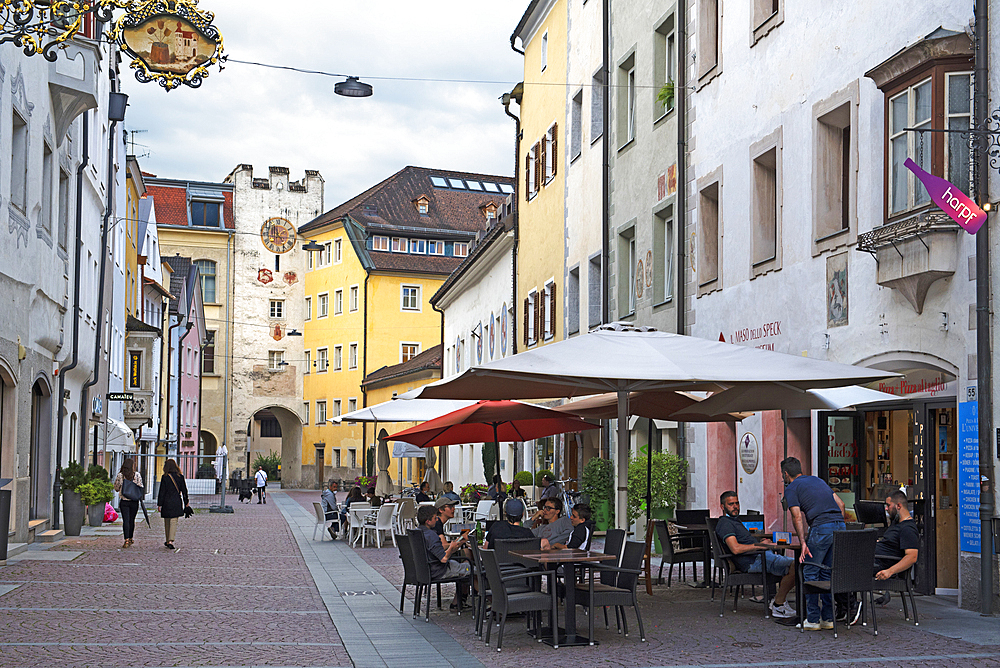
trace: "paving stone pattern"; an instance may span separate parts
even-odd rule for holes
[[[975,623],[996,624],[995,645],[981,645],[929,632],[942,606],[925,605],[921,608],[922,624],[919,628],[904,620],[897,596],[887,607],[879,609],[879,636],[873,637],[870,627],[854,627],[834,639],[832,632],[804,632],[763,619],[764,607],[741,599],[735,614],[729,601],[723,618],[719,618],[719,600],[711,601],[709,591],[676,584],[671,587],[655,586],[652,598],[640,590],[639,600],[648,642],[640,642],[633,611],[627,610],[630,634],[627,639],[615,631],[614,614],[610,615],[610,630],[604,630],[602,615],[595,631],[600,646],[553,649],[526,636],[523,619],[515,618],[508,622],[502,654],[495,651],[495,635],[489,648],[474,636],[472,617],[438,609],[432,604],[431,621],[450,635],[459,645],[486,665],[549,668],[554,664],[575,666],[829,666],[833,665],[886,667],[911,666],[1000,666],[1000,619],[982,621],[975,615]],[[370,548],[351,550],[395,586],[396,606],[403,574],[397,551],[391,545],[380,549]],[[308,510],[318,493],[290,492]],[[577,617],[580,632],[586,634],[587,616],[580,607]],[[410,620],[413,601],[408,598],[405,617]],[[327,539],[322,548],[333,550],[333,543]],[[447,587],[445,596],[450,599],[453,590]]]
[[[231,515],[199,513],[189,520],[181,519],[175,551],[164,549],[162,522],[151,514],[152,527],[138,526],[133,547],[123,550],[120,534],[68,538],[47,548],[50,554],[80,552],[72,561],[34,560],[27,551],[0,569],[0,666],[252,666],[351,666],[351,661],[297,547],[289,525],[274,504],[246,507]]]

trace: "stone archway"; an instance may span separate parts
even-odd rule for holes
[[[299,416],[285,407],[274,405],[258,409],[251,418],[248,432],[247,445],[248,459],[251,466],[257,455],[275,452],[280,455],[281,465],[281,481],[283,487],[298,487],[302,485],[301,457],[302,423]]]

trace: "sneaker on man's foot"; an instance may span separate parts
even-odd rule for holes
[[[783,619],[791,618],[796,616],[796,611],[786,602],[776,606],[772,600],[770,606],[770,610],[773,617]]]
[[[831,620],[820,620],[820,628],[824,630],[832,630],[834,627],[834,622]]]
[[[851,626],[855,625],[859,622],[861,618],[862,608],[862,602],[858,601],[852,608],[852,614],[849,615],[850,619],[849,624]]]
[[[822,629],[821,622],[812,622],[805,620],[802,624],[802,629],[809,631],[817,631]]]

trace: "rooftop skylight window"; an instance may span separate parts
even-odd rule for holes
[[[447,181],[444,178],[436,176],[432,176],[430,177],[432,184],[436,187],[444,188],[448,187]]]
[[[461,179],[457,179],[449,178],[448,180],[449,184],[452,188],[461,189],[465,189],[465,184]]]

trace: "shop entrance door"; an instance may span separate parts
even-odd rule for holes
[[[854,504],[856,500],[866,498],[862,475],[863,471],[862,445],[864,441],[864,415],[859,412],[820,412],[819,434],[820,438],[818,469],[819,476],[826,481],[843,502],[849,519],[854,519]]]
[[[957,445],[956,413],[954,403],[927,404],[926,417],[928,436],[928,456],[933,465],[929,467],[930,487],[933,491],[931,495],[929,524],[934,526],[934,547],[936,558],[936,588],[958,590],[958,522]]]

